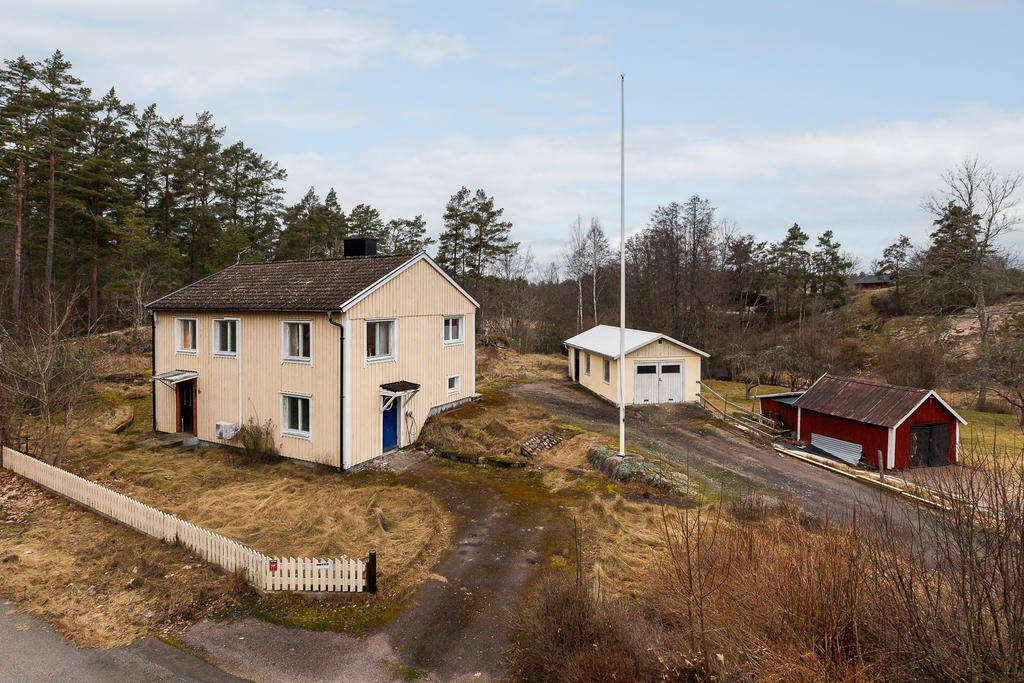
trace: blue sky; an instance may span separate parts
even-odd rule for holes
[[[128,0],[0,3],[0,43],[4,57],[24,53],[37,59],[60,47],[96,92],[114,85],[122,96],[142,106],[154,101],[165,116],[210,109],[232,139],[242,139],[289,170],[288,198],[295,201],[309,186],[337,188],[344,206],[370,202],[388,218],[422,213],[436,234],[445,201],[461,184],[487,189],[514,223],[513,233],[543,262],[556,257],[576,214],[599,216],[610,233],[618,232],[618,74],[625,71],[627,99],[627,231],[642,228],[655,205],[702,193],[737,230],[776,240],[795,220],[813,236],[831,228],[864,266],[901,232],[922,241],[931,221],[920,207],[923,196],[938,188],[940,171],[968,155],[979,155],[1000,171],[1024,170],[1024,51],[1020,48],[1024,3],[1018,0],[871,0],[839,2],[591,3],[567,1],[513,3],[306,2],[228,3],[192,0],[148,6]],[[1014,234],[1007,244],[1018,249],[1023,240]]]

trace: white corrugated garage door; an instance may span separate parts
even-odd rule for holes
[[[838,439],[813,433],[811,435],[811,445],[824,451],[850,465],[856,465],[862,457],[862,445]]]

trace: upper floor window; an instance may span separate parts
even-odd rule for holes
[[[233,356],[237,355],[237,331],[238,321],[234,319],[215,319],[213,322],[213,351],[214,355],[225,356]]]
[[[394,357],[395,335],[395,320],[377,320],[366,322],[366,360],[386,360]]]
[[[197,322],[195,318],[176,318],[175,323],[176,351],[180,353],[188,353],[195,354],[197,350],[196,336]]]
[[[444,316],[443,331],[443,340],[445,344],[457,344],[464,342],[464,316],[459,315],[457,316]]]
[[[283,360],[293,362],[302,362],[307,363],[311,362],[311,323],[307,321],[283,321],[282,329]]]

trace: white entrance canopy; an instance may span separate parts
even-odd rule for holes
[[[197,378],[199,373],[194,371],[172,370],[151,377],[151,381],[159,381],[170,387],[182,382]]]
[[[401,397],[408,397],[410,398],[418,392],[420,388],[420,384],[407,381],[399,381],[380,384],[382,400],[381,407],[382,412],[390,409],[396,398]]]

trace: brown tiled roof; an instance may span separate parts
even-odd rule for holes
[[[338,310],[346,301],[412,259],[415,255],[403,254],[236,264],[153,301],[147,307],[154,310],[199,311],[245,311],[306,312]]]
[[[876,383],[825,374],[793,404],[804,409],[888,428],[895,426],[914,409],[917,404],[929,394],[928,390]]]

